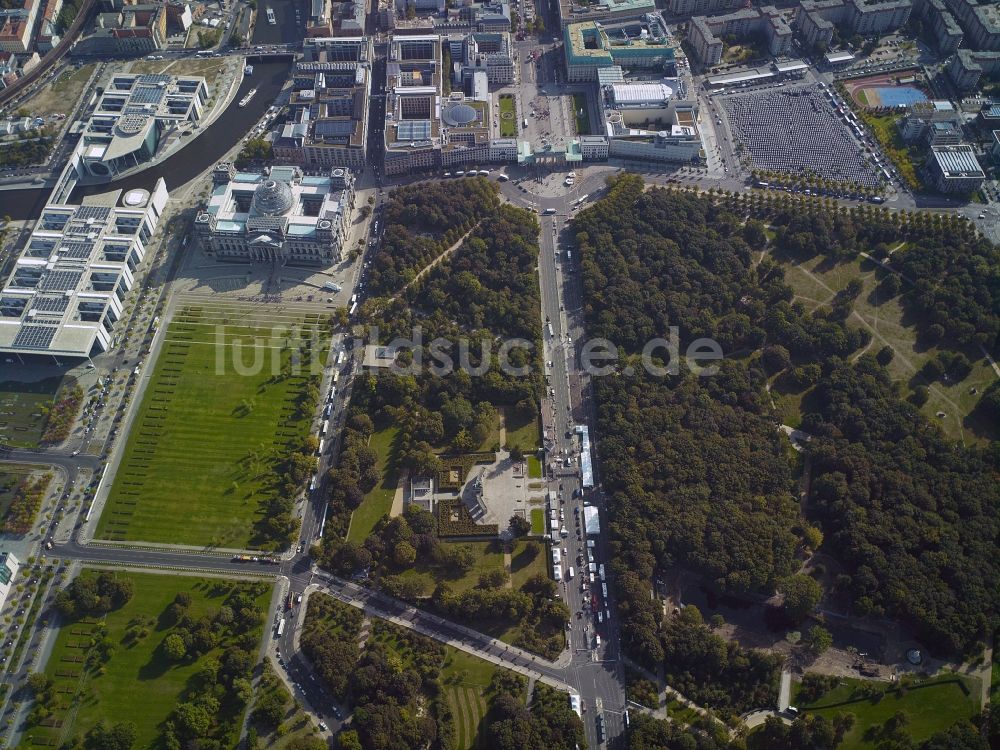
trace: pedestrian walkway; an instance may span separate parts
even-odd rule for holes
[[[787,710],[790,704],[791,678],[791,673],[788,669],[784,669],[781,674],[778,702],[778,711],[783,712]]]
[[[391,507],[389,514],[391,518],[399,516],[403,513],[404,507],[404,501],[405,489],[409,481],[409,469],[403,469],[400,473],[395,490]]]

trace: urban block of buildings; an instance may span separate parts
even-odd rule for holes
[[[972,91],[979,87],[981,78],[985,76],[993,76],[1000,72],[1000,52],[973,50],[960,48],[947,64],[946,71],[948,76],[959,91]]]
[[[440,153],[444,138],[441,121],[442,109],[442,55],[440,38],[436,35],[394,37],[391,42],[387,66],[385,140],[385,174],[398,174],[414,170],[440,167]],[[462,125],[465,129],[480,123],[481,107],[472,119]]]
[[[40,61],[39,54],[35,52],[19,55],[6,51],[0,51],[0,90],[11,85],[21,77],[29,73]]]
[[[960,118],[951,102],[938,100],[931,102],[920,102],[913,105],[908,115],[899,122],[900,134],[905,143],[930,146],[941,145],[958,145],[962,139],[962,127]]]
[[[25,53],[32,49],[33,36],[37,20],[42,9],[42,0],[23,0],[21,7],[9,8],[0,10],[0,51],[6,51],[16,53]]]
[[[198,123],[202,119],[208,97],[208,89],[204,78],[158,74],[113,74],[105,86],[100,98],[88,116],[77,127],[81,135],[72,158],[80,177],[110,179],[151,159],[161,150],[170,134]]]
[[[617,67],[635,70],[666,72],[675,62],[675,46],[660,16],[650,13],[639,19],[606,23],[591,21],[570,24],[564,28],[564,51],[568,82],[597,82],[599,69]]]
[[[510,32],[512,28],[511,9],[508,0],[471,0],[461,3],[449,4],[441,0],[384,0],[379,6],[380,24],[382,28],[389,29],[399,35],[424,35],[435,32],[442,34],[476,32]]]
[[[467,34],[449,36],[446,41],[452,63],[452,70],[448,71],[454,86],[466,87],[477,71],[485,71],[489,85],[499,86],[511,84],[515,82],[515,67],[511,42],[509,34],[505,32],[472,32]]]
[[[145,55],[164,49],[167,42],[167,26],[168,16],[166,7],[162,2],[145,4],[127,5],[120,9],[99,13],[93,27],[88,34],[79,40],[73,48],[73,55]]]
[[[338,2],[331,0],[310,0],[309,11],[306,21],[306,37],[359,36],[364,34],[366,3],[360,0],[345,0]]]
[[[695,17],[690,24],[689,41],[699,62],[708,67],[721,63],[724,50],[722,37],[733,36],[739,39],[754,37],[763,39],[766,44],[769,54],[775,57],[785,56],[791,52],[793,34],[792,30],[780,12],[773,5],[759,8],[745,8],[726,15],[710,17]]]
[[[938,53],[942,55],[947,55],[955,52],[963,42],[964,32],[954,16],[948,8],[944,0],[927,0],[914,6],[914,14],[921,19],[933,37]]]
[[[667,10],[674,16],[693,16],[735,10],[746,6],[745,0],[667,0]]]
[[[354,177],[350,171],[341,167],[330,169],[326,175],[306,175],[297,167],[272,166],[267,172],[238,172],[231,163],[220,163],[213,172],[213,190],[207,206],[195,219],[195,231],[207,252],[222,261],[259,262],[328,266],[342,259],[355,200]]]
[[[608,155],[632,160],[667,162],[690,162],[698,157],[702,147],[701,137],[697,126],[697,103],[676,96],[678,82],[674,79],[664,79],[657,82],[613,82],[600,87],[602,125],[601,130],[608,143]],[[588,154],[583,158],[593,158]]]
[[[598,21],[602,22],[628,20],[651,14],[659,15],[654,0],[599,0],[595,2],[579,3],[572,0],[559,0],[558,5],[561,26],[588,21]]]
[[[274,133],[273,144],[275,157],[281,161],[308,166],[345,167],[360,173],[366,167],[368,122],[372,81],[371,61],[372,49],[370,40],[363,37],[325,37],[308,39],[305,46],[306,60],[296,64],[293,76],[293,88],[289,101],[290,118]]]
[[[120,191],[88,199],[79,205],[52,200],[43,210],[15,263],[14,268],[0,294],[0,352],[9,356],[40,355],[83,358],[110,349],[115,323],[121,318],[127,293],[136,282],[138,272],[168,199],[165,183],[161,177],[151,193],[137,189],[122,195]]]
[[[831,47],[834,28],[839,27],[851,34],[870,36],[885,34],[896,30],[905,25],[909,19],[912,8],[912,0],[801,0],[795,19],[798,32],[805,44],[812,47],[820,46]]]
[[[973,148],[967,144],[931,146],[926,167],[928,181],[934,188],[943,193],[967,195],[979,190],[985,179],[985,174],[976,157]]]
[[[944,4],[953,15],[963,30],[965,35],[964,46],[973,50],[1000,51],[1000,8],[993,2],[978,2],[978,0],[944,0]]]

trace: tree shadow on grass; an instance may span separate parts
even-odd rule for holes
[[[512,575],[529,567],[541,554],[540,548],[538,544],[528,544],[515,555],[511,559],[510,571]]]
[[[154,649],[148,662],[140,667],[138,671],[138,679],[142,681],[146,681],[158,679],[164,675],[174,665],[164,654],[160,646]]]

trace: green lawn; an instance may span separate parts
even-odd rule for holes
[[[526,420],[517,417],[514,409],[506,409],[506,441],[509,448],[519,448],[526,455],[535,454],[541,445],[541,430],[540,421],[537,414]]]
[[[475,560],[468,572],[463,573],[420,562],[399,574],[399,578],[420,580],[423,585],[423,595],[431,595],[437,582],[445,582],[454,593],[461,593],[475,587],[478,583],[480,575],[495,570],[504,569],[504,557],[499,542],[493,541],[450,542],[442,541],[443,545],[458,544],[469,547],[474,552]]]
[[[537,574],[548,575],[548,557],[546,547],[542,542],[526,540],[518,540],[511,554],[511,581],[513,588],[518,589],[529,579]]]
[[[192,601],[187,613],[194,618],[216,613],[235,588],[256,587],[263,589],[255,598],[255,610],[266,612],[271,595],[270,585],[239,583],[217,579],[133,573],[120,573],[134,580],[134,595],[126,605],[100,619],[86,619],[63,624],[58,633],[53,651],[44,670],[54,682],[55,705],[49,726],[36,727],[28,731],[21,743],[22,748],[56,747],[78,734],[83,734],[102,719],[110,723],[130,721],[137,727],[135,750],[153,750],[161,747],[162,724],[183,696],[188,684],[202,668],[204,659],[176,664],[168,662],[159,645],[174,628],[161,617],[179,592],[190,592]],[[95,671],[88,671],[84,664],[92,640],[103,629],[115,648],[111,658]],[[148,634],[129,645],[124,644],[125,634],[133,622],[148,623]],[[225,641],[206,655],[218,657],[230,643]],[[259,625],[253,632],[255,642],[259,641],[262,629]],[[227,720],[239,723],[239,716],[225,716]]]
[[[992,653],[991,684],[990,688],[991,702],[1000,700],[1000,650],[1000,636],[994,637],[994,645]]]
[[[676,700],[671,700],[667,705],[667,710],[668,714],[674,722],[682,724],[692,724],[700,718],[700,714],[693,709],[682,704]]]
[[[866,328],[874,337],[868,351],[875,352],[887,344],[896,352],[888,368],[890,374],[901,386],[901,394],[906,398],[917,385],[929,385],[930,399],[920,410],[952,439],[984,444],[1000,437],[998,426],[980,418],[975,409],[981,394],[996,376],[978,348],[968,347],[963,350],[973,364],[971,373],[961,381],[936,381],[929,384],[919,373],[928,360],[937,356],[940,348],[927,346],[919,341],[919,331],[923,324],[906,311],[905,301],[909,288],[905,283],[901,294],[888,299],[879,296],[880,284],[887,274],[870,261],[859,259],[833,264],[819,256],[796,264],[782,263],[786,276],[796,295],[795,301],[801,302],[809,310],[829,309],[829,300],[853,278],[862,280],[863,289],[854,302],[853,315],[848,318],[848,325]],[[776,378],[772,385],[772,396],[785,424],[799,426],[802,393],[788,386],[781,378]],[[937,417],[938,412],[945,412],[945,418]]]
[[[394,425],[373,433],[368,444],[378,453],[378,467],[381,479],[380,483],[368,493],[353,513],[347,537],[350,541],[364,542],[381,517],[390,512],[399,476],[396,460],[396,449],[395,444],[399,429]]]
[[[957,721],[968,718],[978,713],[979,683],[977,679],[955,674],[947,674],[919,683],[914,683],[902,694],[898,691],[889,692],[877,701],[862,697],[857,693],[864,681],[844,677],[839,685],[811,706],[799,706],[800,710],[807,711],[831,718],[838,713],[851,713],[855,715],[855,724],[840,746],[839,750],[858,750],[876,747],[878,737],[866,736],[871,728],[879,727],[898,712],[902,712],[907,716],[906,731],[916,744],[939,731],[945,729]]]
[[[531,533],[537,535],[544,535],[546,523],[545,512],[543,508],[532,508],[530,511]]]
[[[268,520],[267,505],[278,489],[280,464],[289,453],[289,443],[298,443],[310,433],[314,407],[298,408],[310,381],[308,365],[297,373],[280,372],[292,362],[287,330],[295,322],[285,319],[282,326],[272,328],[270,320],[248,320],[250,306],[234,306],[229,309],[206,311],[188,308],[174,317],[126,443],[123,459],[97,529],[98,538],[243,548],[263,545],[269,540],[261,531]],[[328,346],[330,328],[317,315],[301,322],[323,331],[320,347]],[[236,368],[237,356],[247,365],[243,373]],[[250,368],[251,355],[260,367]]]
[[[586,95],[582,93],[575,93],[573,96],[573,103],[577,134],[580,135],[590,135],[590,122],[588,113],[587,100]]]
[[[515,101],[513,95],[501,95],[499,98],[499,112],[500,116],[499,125],[501,137],[516,137],[518,134],[518,120]]]
[[[454,716],[457,742],[452,746],[457,750],[467,750],[477,746],[479,726],[487,710],[488,688],[498,667],[484,660],[448,645],[443,645],[444,657],[440,665],[439,679],[444,689],[444,698],[448,701]],[[374,620],[371,639],[381,644],[395,653],[403,665],[412,666],[414,653],[400,636],[400,627],[380,620]]]
[[[53,404],[57,392],[62,381],[62,377],[57,376],[30,383],[11,381],[0,382],[0,443],[15,447],[33,448],[37,447],[45,430],[46,420],[43,410]]]
[[[528,471],[528,478],[542,478],[542,468],[540,460],[536,454],[530,454],[526,456]]]
[[[476,747],[480,724],[487,711],[487,690],[498,667],[491,663],[447,645],[446,654],[441,670],[441,680],[444,686],[447,699],[455,719],[456,750],[467,750]]]

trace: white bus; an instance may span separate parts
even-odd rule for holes
[[[342,349],[338,354],[337,358],[336,363],[339,366],[343,364],[345,360],[346,356],[345,352]]]
[[[328,427],[328,420],[325,420],[322,424],[320,430],[320,435],[324,437],[327,433]]]
[[[279,638],[283,635],[286,621],[282,617],[279,621],[277,629],[277,635]]]
[[[549,336],[551,337],[554,335],[553,331],[553,327],[550,321],[547,325],[547,331]]]
[[[324,451],[324,445],[325,441],[321,438],[319,441],[319,443],[317,451],[317,455],[322,455]]]

